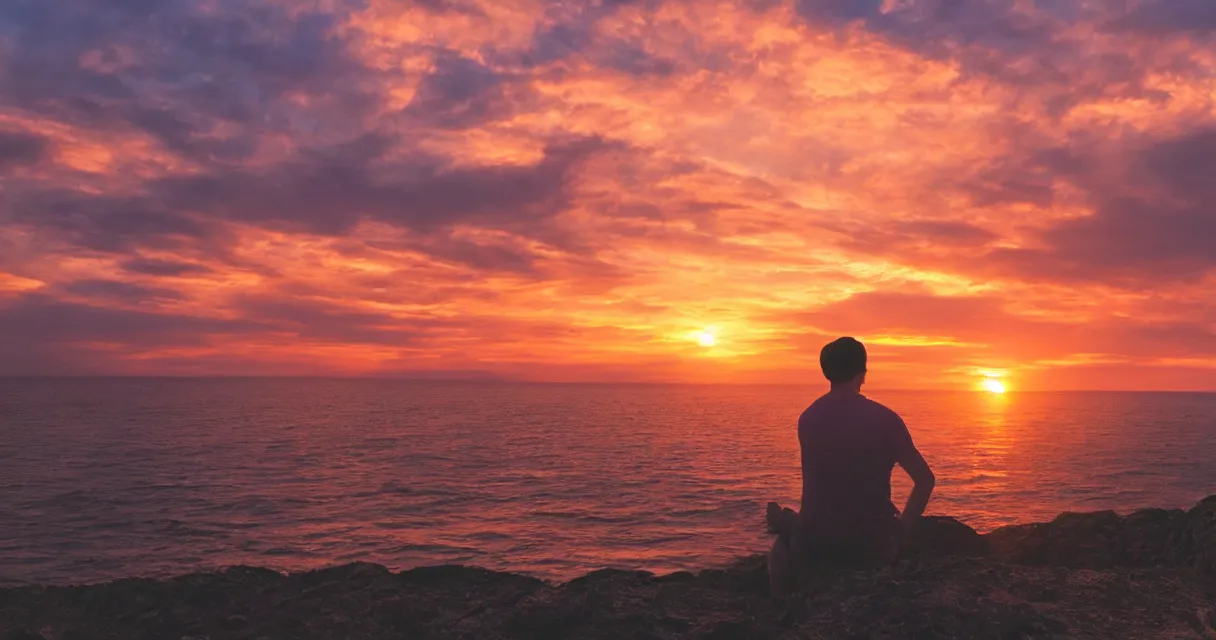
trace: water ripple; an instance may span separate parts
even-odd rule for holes
[[[418,383],[375,380],[8,380],[0,385],[0,573],[0,584],[88,582],[133,575],[162,576],[241,563],[295,571],[353,560],[378,562],[396,568],[458,561],[564,579],[607,565],[663,571],[718,565],[769,544],[761,523],[763,504],[772,499],[796,506],[799,488],[796,416],[814,395],[799,388]],[[1201,394],[1011,394],[1001,399],[973,394],[874,393],[902,414],[940,479],[931,511],[953,513],[980,529],[1049,518],[1064,510],[1185,506],[1216,489],[1216,468],[1205,453],[1216,430],[1216,396]],[[909,484],[897,471],[894,484],[897,500],[908,493]]]

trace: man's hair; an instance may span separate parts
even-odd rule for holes
[[[820,358],[820,363],[824,376],[833,383],[842,383],[850,381],[860,374],[866,372],[867,356],[864,344],[851,337],[842,337],[822,347]]]

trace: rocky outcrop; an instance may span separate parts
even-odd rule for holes
[[[900,553],[900,558],[906,560],[958,556],[973,557],[986,555],[988,547],[983,537],[970,527],[954,518],[942,516],[925,516],[908,541],[906,540]]]
[[[602,570],[559,586],[523,576],[463,567],[429,567],[394,573],[378,565],[356,564],[290,575],[245,566],[165,580],[129,579],[102,585],[70,587],[27,587],[0,590],[0,639],[41,640],[87,638],[158,639],[377,638],[541,638],[1216,638],[1216,605],[1209,581],[1216,558],[1216,498],[1210,498],[1188,511],[1147,510],[1124,516],[1108,513],[1063,515],[1049,523],[1007,527],[982,536],[950,517],[927,519],[896,564],[879,570],[816,575],[801,596],[780,603],[769,597],[765,559],[759,555],[719,569],[659,576],[637,571]]]
[[[983,536],[989,557],[1011,563],[1095,569],[1118,567],[1168,567],[1194,571],[1201,580],[1216,579],[1216,495],[1204,500],[1189,510],[1145,509],[1123,516],[1111,511],[1088,513],[1065,513],[1047,523],[1003,527]]]

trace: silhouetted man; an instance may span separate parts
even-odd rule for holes
[[[825,346],[820,355],[821,367],[832,388],[803,412],[798,424],[803,482],[801,512],[794,523],[792,511],[786,514],[787,526],[780,526],[781,513],[770,513],[770,526],[783,534],[774,547],[774,591],[785,591],[796,576],[812,566],[868,567],[893,560],[901,534],[914,526],[926,507],[935,483],[934,475],[915,445],[902,419],[895,412],[859,393],[866,377],[867,355],[863,344],[845,336]],[[916,484],[901,515],[890,499],[890,477],[896,463],[907,472]],[[779,566],[787,561],[788,570]]]

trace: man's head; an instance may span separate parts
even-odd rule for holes
[[[825,346],[821,351],[820,358],[821,369],[826,378],[830,381],[833,388],[847,388],[851,387],[859,389],[864,382],[867,364],[867,356],[864,344],[851,337],[841,337]]]

